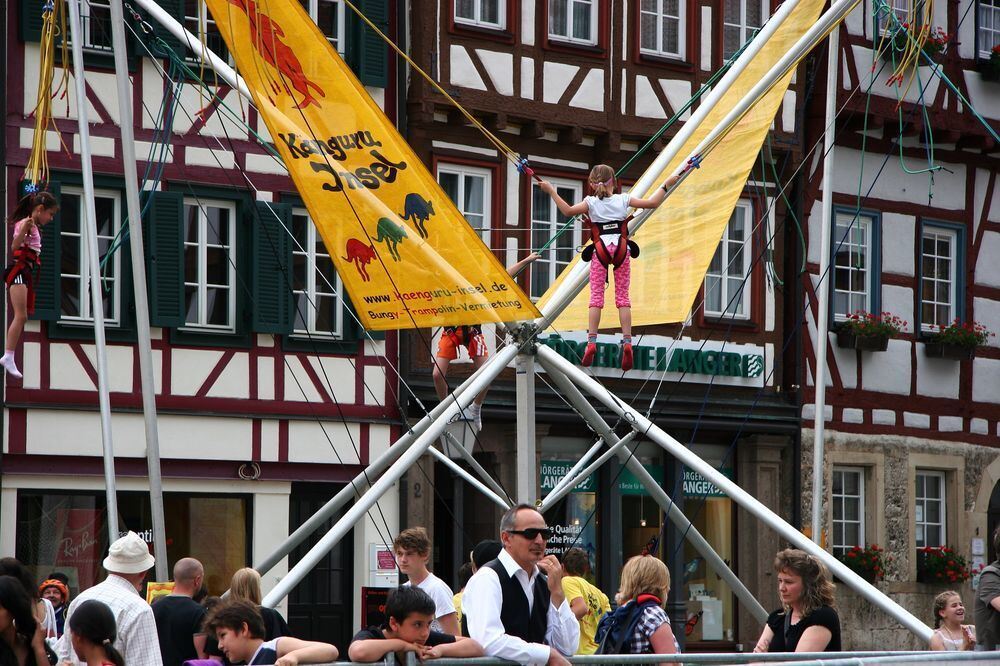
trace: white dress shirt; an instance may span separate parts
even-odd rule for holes
[[[104,603],[113,611],[117,626],[117,639],[113,645],[122,655],[127,666],[162,666],[157,630],[152,609],[127,580],[114,574],[109,574],[106,580],[80,593],[71,603],[66,613],[66,629],[58,644],[57,652],[60,662],[69,662],[76,666],[82,665],[72,647],[69,625],[72,614],[79,604],[88,600],[96,600]]]
[[[546,644],[530,643],[518,637],[506,633],[501,620],[503,597],[500,581],[496,571],[483,565],[473,576],[467,585],[463,597],[463,615],[467,616],[470,637],[482,646],[487,656],[505,659],[523,664],[547,664],[551,646],[565,656],[573,655],[579,643],[579,624],[566,599],[557,609],[551,602],[547,611]],[[498,559],[509,575],[518,581],[525,593],[530,613],[534,603],[533,585],[540,572],[536,566],[530,575],[518,565],[506,550],[502,550]]]

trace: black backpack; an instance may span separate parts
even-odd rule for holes
[[[632,600],[611,612],[607,613],[601,618],[594,638],[599,645],[596,654],[628,654],[627,643],[633,634],[645,608],[651,606],[657,606],[661,604],[660,600],[651,595],[640,595],[640,600]]]

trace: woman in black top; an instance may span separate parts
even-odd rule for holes
[[[778,576],[778,591],[783,607],[771,613],[753,652],[841,652],[840,626],[839,617],[834,607],[833,585],[826,567],[817,559],[801,550],[787,549],[777,553],[774,566]]]

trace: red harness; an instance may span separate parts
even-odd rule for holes
[[[41,264],[38,252],[28,246],[23,246],[13,252],[13,261],[3,274],[4,282],[10,287],[19,274],[24,276],[24,283],[27,288],[27,312],[32,315],[35,310],[35,298],[34,273]]]
[[[605,268],[612,267],[616,269],[622,264],[628,255],[634,257],[638,256],[639,246],[628,238],[628,223],[634,217],[630,215],[625,220],[602,223],[596,223],[585,216],[586,222],[590,227],[592,244],[584,249],[583,256],[584,261],[591,261],[594,255]],[[602,234],[608,234],[617,232],[619,237],[614,252],[610,252],[601,238]]]

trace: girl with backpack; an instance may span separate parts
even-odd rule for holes
[[[598,629],[599,654],[679,654],[680,650],[664,607],[670,587],[670,574],[664,562],[652,555],[639,555],[629,559],[622,570],[620,588],[615,600],[623,605],[603,618]],[[664,662],[659,666],[672,666],[671,662]]]

